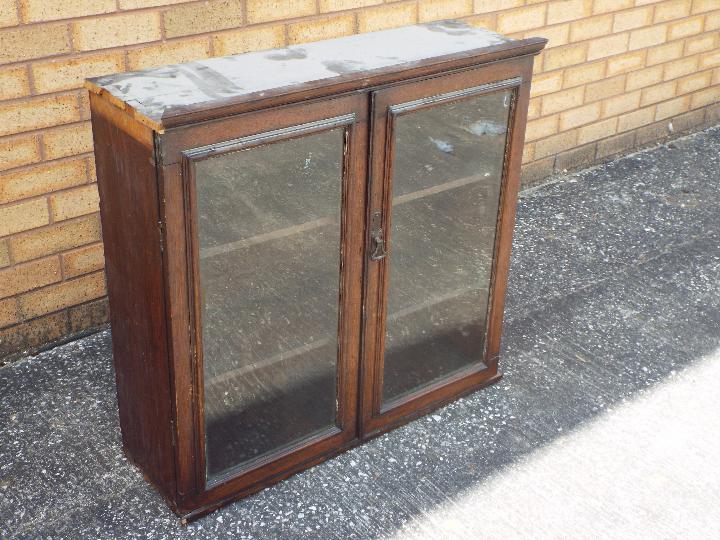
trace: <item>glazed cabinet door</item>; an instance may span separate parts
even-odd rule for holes
[[[371,173],[366,300],[367,317],[364,334],[363,431],[366,435],[379,432],[498,378],[497,358],[504,291],[517,188],[517,177],[523,134],[516,128],[526,110],[529,74],[526,62],[462,72],[380,90],[373,94],[373,157]]]
[[[233,121],[225,120],[222,129],[199,128],[196,140],[205,143],[182,151],[191,323],[191,347],[194,383],[195,459],[197,491],[214,500],[243,489],[254,490],[317,458],[336,451],[357,437],[358,353],[359,349],[367,155],[367,99],[353,97],[244,115]]]

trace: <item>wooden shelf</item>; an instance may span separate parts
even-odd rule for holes
[[[217,283],[219,287],[207,290],[207,301],[217,307],[211,319],[206,319],[205,330],[209,335],[223,336],[233,327],[228,342],[214,343],[209,339],[205,341],[206,353],[214,372],[206,374],[208,384],[243,375],[334,343],[337,320],[332,312],[338,297],[328,287],[330,276],[338,264],[336,248],[331,239],[333,220],[323,219],[252,237],[242,241],[217,247],[204,261],[208,284]],[[467,222],[458,222],[450,215],[439,217],[438,229],[426,230],[420,226],[398,231],[397,240],[403,247],[403,257],[391,260],[390,275],[394,264],[403,264],[404,276],[396,273],[392,285],[397,294],[387,319],[388,324],[481,287],[489,274],[495,227],[484,227],[474,202],[462,192],[455,192],[449,204],[459,209],[458,201],[467,201],[466,210],[459,210],[459,215],[478,215],[478,224],[469,228]],[[477,183],[488,177],[475,175],[398,196],[393,200],[399,208],[427,197]],[[472,250],[454,250],[437,238],[473,235],[472,242],[460,242],[460,245],[475,245]],[[431,278],[438,263],[458,270],[439,282]],[[301,230],[319,230],[301,243],[292,237]],[[272,322],[261,325],[262,311],[272,314]],[[233,350],[242,352],[247,364],[237,365],[238,356]],[[294,276],[293,268],[304,268],[303,277]],[[405,208],[403,214],[419,215],[414,208]],[[392,259],[393,241],[391,237],[390,250]],[[280,342],[270,334],[283,337]],[[278,302],[279,296],[289,301]]]
[[[338,224],[336,219],[327,217],[309,221],[296,225],[252,236],[248,238],[200,249],[200,258],[205,259],[228,253],[266,242],[308,232],[325,226]],[[397,206],[440,193],[486,180],[490,177],[489,173],[485,175],[476,175],[454,180],[428,188],[397,196],[392,199],[393,206]]]
[[[334,344],[335,339],[331,338],[324,338],[276,355],[232,369],[206,379],[205,386],[210,386],[226,384],[231,380],[241,377],[255,371],[266,369],[278,364],[306,354],[311,351]],[[475,287],[468,287],[437,296],[426,301],[387,315],[388,323],[392,322],[420,311],[448,301],[475,290],[480,290],[484,284],[479,284]]]

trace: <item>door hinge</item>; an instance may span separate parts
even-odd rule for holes
[[[164,236],[163,223],[162,221],[158,221],[159,238],[159,242],[160,252],[163,253],[164,251]]]

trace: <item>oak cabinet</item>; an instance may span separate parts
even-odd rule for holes
[[[96,78],[88,81],[100,196],[120,418],[125,452],[160,490],[178,514],[190,519],[266,486],[499,378],[498,351],[533,57],[544,47],[545,39],[513,40],[451,20],[304,45]]]

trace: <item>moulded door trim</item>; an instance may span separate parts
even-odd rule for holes
[[[177,362],[174,375],[177,406],[191,409],[175,413],[193,420],[177,424],[177,453],[184,457],[179,463],[182,494],[181,512],[202,513],[204,505],[226,498],[238,498],[303,468],[307,462],[335,452],[357,438],[357,407],[359,352],[366,183],[368,104],[361,94],[334,99],[332,104],[297,105],[283,108],[285,114],[279,115],[277,110],[257,111],[238,117],[231,127],[216,134],[217,142],[183,150],[180,164],[165,168],[162,189],[166,190],[168,199],[183,202],[185,265],[180,264],[181,249],[168,254],[168,263],[183,271],[185,279],[178,275],[176,288],[185,289],[190,316],[188,338],[190,358],[187,363]],[[234,468],[221,478],[208,485],[205,478],[202,347],[202,338],[200,313],[197,226],[195,162],[216,156],[330,130],[343,127],[342,185],[339,285],[337,380],[338,421],[341,428],[330,428],[260,460]],[[202,125],[204,139],[213,127]],[[286,126],[276,124],[279,117],[285,118]],[[190,397],[185,393],[188,386],[192,389]]]

